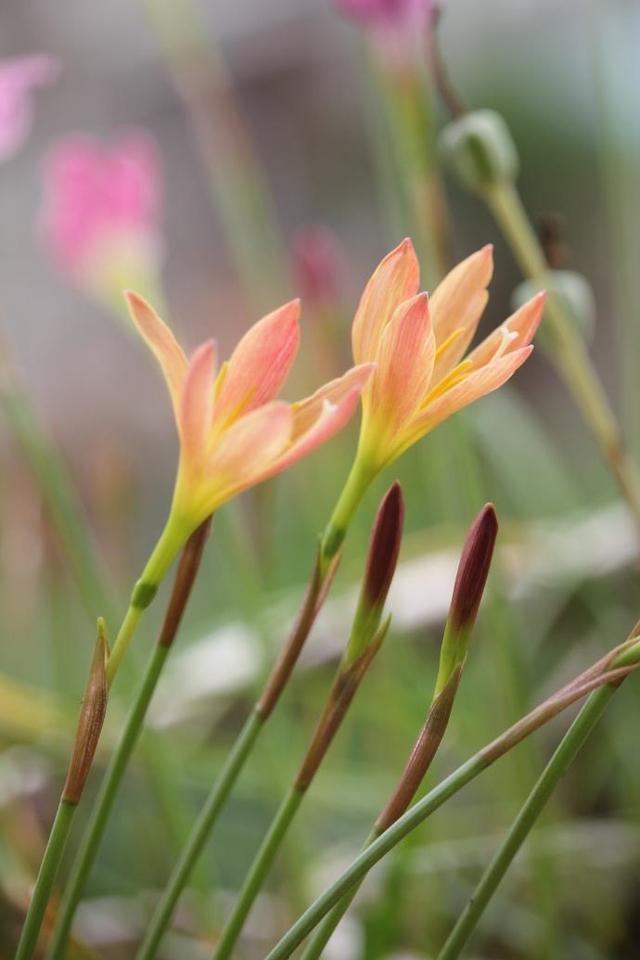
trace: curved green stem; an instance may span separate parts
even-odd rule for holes
[[[258,894],[283,839],[306,793],[302,790],[292,787],[286,795],[256,856],[244,883],[233,911],[223,930],[221,938],[213,955],[214,960],[226,960],[231,954],[251,908]]]
[[[449,799],[506,753],[572,703],[608,680],[617,682],[640,660],[640,641],[634,639],[621,647],[622,652],[614,659],[605,661],[604,674],[593,673],[602,666],[602,662],[547,700],[460,766],[404,814],[361,853],[344,872],[302,915],[268,955],[266,960],[286,960],[317,925],[366,875],[387,853]]]
[[[352,887],[330,911],[318,925],[315,932],[302,954],[301,960],[318,960],[342,918],[348,910],[363,882],[364,877]],[[374,829],[364,843],[363,850],[367,849],[380,834]]]
[[[321,567],[324,572],[341,547],[354,514],[368,488],[378,471],[370,465],[366,458],[357,453],[346,482],[334,509],[321,540],[320,551]]]
[[[150,960],[154,957],[169,923],[179,897],[198,859],[221,810],[265,722],[265,718],[254,710],[249,716],[240,732],[212,790],[198,818],[167,883],[164,893],[156,908],[137,955],[137,960]]]
[[[147,666],[143,679],[127,719],[121,739],[108,767],[91,815],[86,831],[71,872],[58,913],[57,920],[47,954],[47,960],[63,960],[75,912],[99,848],[116,794],[142,727],[143,721],[170,647],[157,644]]]
[[[617,420],[583,341],[563,303],[551,289],[545,311],[549,344],[549,356],[568,386],[610,469],[638,524],[640,524],[640,478],[636,465],[630,458],[624,447]],[[549,273],[542,249],[514,184],[504,180],[484,191],[484,196],[488,206],[503,232],[524,275],[542,287],[549,285]]]
[[[456,960],[460,955],[497,888],[542,811],[558,782],[597,723],[617,688],[611,684],[593,692],[568,730],[520,811],[509,832],[475,889],[469,901],[438,955],[436,960]]]
[[[128,607],[109,655],[107,666],[107,683],[111,685],[143,614],[154,598],[160,583],[191,532],[179,521],[175,519],[172,511],[140,577],[134,586]]]
[[[35,953],[44,916],[70,831],[77,805],[63,799],[59,803],[40,867],[16,954],[15,960],[31,960]]]

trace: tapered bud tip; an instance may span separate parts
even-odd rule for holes
[[[468,532],[461,556],[454,586],[449,618],[452,626],[457,629],[470,629],[475,621],[484,590],[492,559],[498,528],[498,520],[493,504],[487,503],[474,520]]]
[[[402,537],[404,518],[404,500],[400,484],[396,480],[385,495],[379,507],[370,540],[364,584],[364,598],[371,607],[381,608],[384,604],[395,571]]]

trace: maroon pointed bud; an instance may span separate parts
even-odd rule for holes
[[[69,804],[75,805],[79,803],[93,760],[98,743],[106,712],[108,695],[108,688],[106,674],[106,665],[108,654],[108,645],[104,620],[99,618],[97,626],[97,640],[77,726],[75,742],[62,795],[62,799]]]
[[[450,607],[449,622],[454,629],[465,630],[472,627],[476,618],[490,568],[498,529],[498,520],[493,504],[487,503],[474,520],[469,530],[460,559]]]
[[[381,502],[376,517],[370,540],[363,586],[363,600],[372,608],[382,609],[393,578],[399,553],[403,530],[404,514],[404,500],[400,484],[395,481]]]
[[[370,540],[364,577],[358,604],[351,632],[343,658],[344,666],[351,665],[374,639],[377,633],[387,596],[395,571],[402,537],[404,514],[404,500],[400,484],[396,480],[381,502],[376,517]]]

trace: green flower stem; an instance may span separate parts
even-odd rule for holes
[[[165,58],[178,94],[181,99],[206,171],[212,198],[220,216],[229,250],[245,296],[251,305],[261,310],[280,296],[288,284],[285,248],[277,220],[271,189],[255,149],[252,135],[239,107],[220,52],[203,15],[202,5],[194,0],[185,0],[178,6],[171,0],[141,0],[155,37]]]
[[[355,512],[363,498],[365,493],[378,471],[371,465],[367,459],[358,452],[354,460],[347,480],[322,537],[320,548],[321,562],[321,568],[323,572],[337,554],[344,540],[349,526]]]
[[[157,644],[150,659],[140,686],[127,719],[121,739],[107,769],[79,850],[66,886],[57,917],[55,929],[46,955],[48,960],[63,960],[75,912],[99,848],[114,800],[142,727],[143,721],[158,680],[171,647]]]
[[[77,805],[61,799],[58,807],[38,874],[33,893],[14,960],[31,960],[35,953],[44,916],[71,828]]]
[[[624,670],[633,669],[640,658],[640,641],[623,645],[624,652],[610,662],[606,658],[542,704],[465,762],[415,804],[360,854],[344,872],[302,915],[268,955],[266,960],[286,960],[325,916],[350,892],[383,857],[436,810],[511,749],[575,701],[607,681],[616,682],[622,679]]]
[[[155,911],[137,955],[137,960],[150,960],[154,957],[170,921],[178,899],[192,872],[217,818],[249,755],[266,719],[254,709],[241,730],[206,802],[200,813],[169,879],[165,890]]]
[[[357,457],[322,540],[317,564],[314,570],[296,622],[279,658],[269,676],[251,714],[240,732],[228,758],[197,819],[168,881],[166,888],[154,913],[136,960],[150,960],[155,954],[170,921],[179,898],[215,826],[225,803],[253,748],[264,725],[277,705],[317,615],[329,591],[343,540],[351,518],[373,476],[371,472],[364,469]]]
[[[481,878],[464,910],[460,915],[451,933],[437,956],[437,960],[454,960],[459,957],[493,895],[557,785],[590,733],[594,728],[617,689],[615,685],[607,685],[592,693],[565,735],[520,811],[507,836]]]
[[[399,68],[379,66],[383,103],[391,141],[398,155],[399,179],[406,187],[406,215],[415,227],[426,287],[431,291],[446,273],[449,250],[449,228],[447,210],[439,171],[435,137],[434,103],[427,72],[416,65],[407,64]]]
[[[172,511],[162,532],[140,577],[134,586],[127,610],[109,655],[107,666],[107,683],[111,685],[143,614],[155,597],[158,587],[178,553],[187,540],[190,532],[188,528],[176,518]]]
[[[314,934],[302,954],[301,960],[318,960],[336,928],[353,901],[364,881],[364,876],[353,885],[317,926]],[[362,850],[365,851],[380,835],[375,827],[363,844]]]
[[[262,886],[283,839],[303,799],[306,791],[291,787],[286,795],[258,852],[244,883],[235,907],[223,930],[222,936],[213,954],[214,960],[225,960],[230,956],[250,910]]]
[[[547,321],[546,329],[550,358],[567,384],[598,444],[603,457],[613,474],[636,520],[640,525],[640,479],[636,465],[629,457],[624,447],[616,418],[584,343],[563,303],[551,290],[545,310]],[[493,215],[503,232],[524,275],[542,287],[551,286],[544,254],[514,184],[510,181],[502,181],[485,189],[483,195]]]

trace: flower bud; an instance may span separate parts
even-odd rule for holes
[[[434,697],[438,696],[450,680],[457,668],[463,665],[466,657],[470,635],[474,625],[486,583],[492,559],[498,527],[497,517],[493,505],[488,503],[482,509],[472,524],[467,535],[459,563],[441,649],[439,668]]]
[[[560,300],[574,322],[577,329],[586,342],[591,342],[595,331],[596,313],[595,300],[592,288],[586,278],[578,272],[566,270],[549,270],[545,278],[544,287],[550,296]],[[516,308],[522,306],[526,300],[543,288],[531,281],[525,280],[517,286],[512,296],[512,300]],[[544,338],[545,327],[544,322],[541,329],[542,338]]]
[[[353,663],[371,641],[378,629],[389,589],[395,572],[402,537],[404,517],[404,501],[400,484],[396,480],[380,503],[370,540],[364,578],[351,634],[345,655],[346,663]]]
[[[514,180],[518,172],[518,157],[516,147],[507,124],[500,114],[491,110],[479,110],[464,115],[448,124],[440,134],[440,148],[445,158],[464,185],[473,192],[480,193],[500,182]]]
[[[104,620],[99,617],[97,625],[97,638],[95,650],[90,669],[89,676],[82,703],[73,750],[62,795],[62,799],[69,804],[75,805],[79,803],[93,760],[102,728],[107,706],[108,691],[106,675],[106,663],[108,655],[108,646]]]

